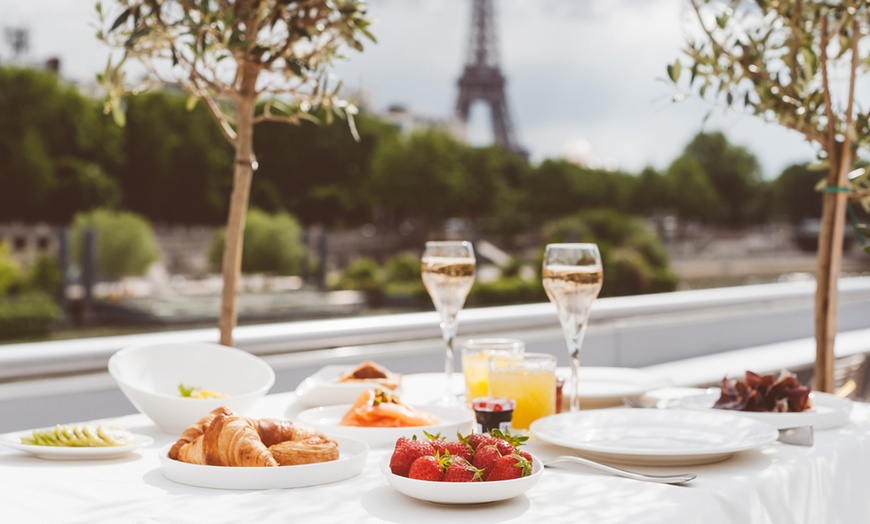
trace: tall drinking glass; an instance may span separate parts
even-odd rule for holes
[[[542,271],[543,286],[550,300],[555,305],[568,348],[571,364],[571,376],[568,390],[570,411],[579,410],[579,387],[580,353],[592,304],[600,292],[603,281],[603,269],[599,251],[597,245],[589,243],[571,243],[569,244],[550,244],[546,246]]]
[[[453,388],[454,356],[454,341],[458,326],[457,315],[464,305],[467,296],[474,282],[476,265],[474,253],[471,243],[466,241],[431,241],[426,243],[422,259],[422,280],[441,318],[440,326],[445,344],[445,368],[446,388],[443,403],[448,406],[457,402]]]

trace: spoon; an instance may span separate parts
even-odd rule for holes
[[[661,475],[645,474],[626,470],[577,456],[571,455],[561,455],[549,459],[542,462],[545,467],[562,462],[568,462],[577,463],[619,476],[635,480],[671,484],[682,484],[690,481],[696,478],[696,474],[683,474]]]

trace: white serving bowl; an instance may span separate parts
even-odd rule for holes
[[[109,359],[108,370],[130,402],[142,413],[149,417],[165,433],[178,434],[214,409],[223,406],[241,415],[269,391],[275,380],[274,371],[268,363],[245,351],[217,344],[201,343],[166,343],[131,346],[117,352]],[[179,384],[226,394],[226,398],[188,398],[180,396]]]
[[[508,499],[524,494],[536,484],[542,475],[544,468],[541,460],[533,455],[532,472],[530,476],[509,480],[482,482],[442,482],[418,480],[400,476],[392,473],[389,466],[391,455],[388,454],[381,459],[380,466],[383,474],[390,485],[399,492],[410,497],[430,502],[442,504],[478,504],[489,503]]]

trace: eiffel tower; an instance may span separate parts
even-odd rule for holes
[[[456,115],[467,126],[471,103],[480,99],[489,105],[495,141],[497,145],[526,157],[527,153],[519,144],[514,133],[506,100],[505,89],[506,80],[500,69],[498,61],[498,46],[496,36],[494,11],[492,0],[472,0],[472,18],[468,52],[462,75],[458,81],[459,91],[456,107]]]

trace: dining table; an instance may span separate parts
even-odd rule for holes
[[[799,446],[776,441],[749,450],[737,452],[713,463],[675,466],[625,465],[621,467],[647,473],[692,473],[698,476],[686,484],[672,485],[627,479],[581,465],[565,464],[545,468],[538,482],[525,493],[506,500],[477,504],[449,504],[428,502],[401,494],[388,483],[379,463],[393,451],[391,445],[369,447],[361,473],[344,480],[306,487],[271,489],[218,489],[181,484],[166,477],[158,455],[180,435],[161,432],[143,413],[86,422],[121,425],[134,433],[154,438],[152,444],[120,457],[89,460],[52,460],[0,446],[0,523],[372,523],[439,524],[443,523],[562,522],[598,524],[645,523],[763,524],[860,524],[870,522],[870,405],[854,401],[846,424],[816,431],[813,446]],[[305,409],[294,390],[265,395],[246,416],[292,418]],[[439,373],[404,375],[402,385],[403,399],[422,406],[440,396]]]

